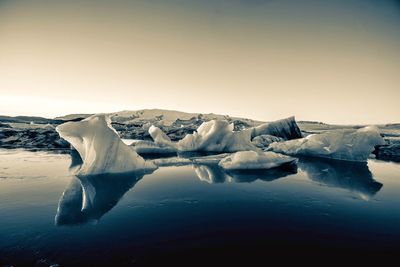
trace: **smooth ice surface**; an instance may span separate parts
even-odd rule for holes
[[[233,154],[224,158],[219,162],[219,166],[225,169],[230,170],[237,170],[260,169],[268,169],[278,167],[284,164],[295,162],[296,160],[295,158],[272,152],[265,152],[245,151],[241,151]]]
[[[357,130],[334,130],[317,134],[313,134],[301,139],[291,140],[283,142],[276,142],[271,144],[267,149],[276,152],[291,155],[299,155],[319,157],[329,158],[341,160],[358,161],[366,161],[376,145],[382,145],[385,143],[377,128],[372,126],[368,126]]]
[[[130,147],[122,142],[116,131],[111,126],[109,117],[105,115],[95,115],[78,122],[68,122],[58,126],[56,129],[60,136],[66,140],[77,150],[83,161],[83,163],[77,174],[82,175],[88,175],[106,173],[120,173],[133,171],[143,169],[150,169],[155,168],[154,164],[146,161],[141,157]]]

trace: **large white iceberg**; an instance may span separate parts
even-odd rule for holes
[[[292,157],[272,152],[267,152],[245,151],[240,151],[228,156],[224,158],[219,162],[219,166],[227,170],[239,170],[262,169],[269,169],[281,166],[281,165],[294,163],[298,160]]]
[[[144,169],[153,169],[157,167],[151,162],[146,161],[141,157],[130,147],[122,142],[116,131],[112,128],[110,118],[105,115],[95,115],[78,122],[68,122],[61,125],[57,126],[56,130],[62,138],[69,142],[78,152],[82,159],[83,163],[77,174],[82,175],[88,175],[106,173],[120,173],[134,171]]]
[[[377,128],[372,126],[368,126],[357,130],[334,130],[325,132],[318,134],[313,134],[301,139],[291,140],[283,142],[276,142],[269,145],[268,150],[289,155],[299,155],[320,157],[329,158],[340,160],[359,161],[366,161],[376,145],[381,145],[385,143]]]

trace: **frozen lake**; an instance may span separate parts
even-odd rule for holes
[[[0,265],[66,266],[73,265],[128,265],[134,263],[179,262],[194,263],[214,261],[225,263],[241,261],[250,262],[264,257],[273,258],[283,255],[308,256],[317,255],[383,256],[394,255],[400,247],[400,164],[371,160],[366,164],[350,163],[313,159],[301,159],[296,170],[231,173],[225,173],[215,166],[184,166],[162,167],[150,174],[141,175],[135,174],[78,178],[70,174],[71,156],[19,150],[0,150]]]

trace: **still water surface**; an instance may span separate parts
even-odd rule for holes
[[[400,164],[371,160],[366,164],[349,163],[314,159],[300,159],[297,169],[258,172],[226,173],[215,166],[199,165],[163,167],[151,173],[133,173],[125,175],[105,175],[80,178],[70,174],[70,167],[76,165],[69,155],[63,155],[15,150],[0,150],[0,265],[30,265],[34,266],[107,265],[128,265],[137,263],[174,262],[196,263],[214,258],[222,262],[249,261],[263,257],[273,257],[323,255],[339,255],[343,254],[364,257],[375,255],[389,256],[398,252],[400,247]]]

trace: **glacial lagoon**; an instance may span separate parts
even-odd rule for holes
[[[77,177],[71,174],[71,170],[80,162],[70,155],[18,150],[0,150],[0,265],[60,266],[81,265],[85,266],[116,265],[168,262],[193,264],[213,261],[226,263],[285,257],[289,255],[304,257],[319,255],[337,256],[342,255],[366,258],[372,255],[384,259],[400,250],[400,164],[370,159],[367,164],[307,158],[300,158],[296,168],[253,172],[226,172],[214,165],[193,165],[161,167],[153,172]]]

